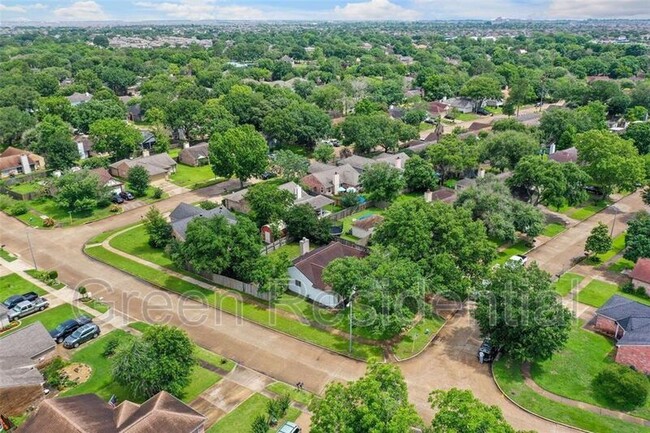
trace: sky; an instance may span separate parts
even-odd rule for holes
[[[493,19],[499,17],[529,19],[650,18],[650,0],[39,0],[0,0],[0,24],[5,21],[106,21],[110,20],[129,21],[158,20],[306,20],[310,21],[333,20],[351,21],[374,20],[395,20],[399,21],[461,19]]]

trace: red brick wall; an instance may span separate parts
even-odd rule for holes
[[[616,363],[633,366],[636,370],[650,375],[650,346],[620,346],[617,351],[616,358]]]
[[[614,321],[608,318],[601,316],[597,316],[595,326],[597,330],[605,334],[612,336],[615,334],[617,325]]]

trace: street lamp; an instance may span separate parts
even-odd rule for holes
[[[34,266],[34,269],[37,270],[39,270],[38,269],[34,253],[31,241],[30,234],[30,228],[27,228],[26,231],[28,244],[29,246],[30,252]]]
[[[352,354],[352,337],[353,337],[352,333],[353,319],[352,312],[353,302],[353,298],[356,293],[356,289],[354,288],[353,288],[346,306],[347,307],[349,308],[349,353]]]
[[[611,205],[612,210],[613,208],[614,213],[614,217],[612,226],[610,234],[610,237],[613,237],[616,220],[619,210],[615,205]]]

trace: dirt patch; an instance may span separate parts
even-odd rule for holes
[[[67,376],[68,380],[74,381],[77,385],[85,382],[90,378],[92,371],[88,365],[79,363],[72,363],[62,369],[61,372],[62,375]]]

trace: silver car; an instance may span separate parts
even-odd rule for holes
[[[286,422],[278,431],[277,433],[301,433],[301,428],[296,424],[292,422]]]

